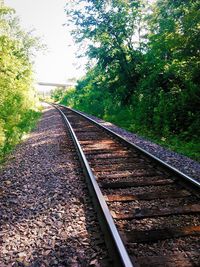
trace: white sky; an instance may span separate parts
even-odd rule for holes
[[[35,35],[42,37],[43,42],[47,45],[49,51],[44,54],[38,53],[35,60],[35,70],[36,74],[35,77],[36,81],[47,82],[65,83],[68,78],[77,77],[81,77],[84,73],[83,67],[85,61],[75,58],[75,48],[73,45],[72,39],[67,29],[63,25],[67,21],[64,11],[64,7],[67,0],[4,0],[5,5],[12,7],[16,10],[16,14],[20,19],[22,27],[26,30],[36,29]],[[77,69],[77,65],[82,65],[82,68]]]

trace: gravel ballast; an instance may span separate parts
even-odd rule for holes
[[[139,149],[129,146],[125,146],[120,141],[115,139],[113,135],[109,135],[96,126],[90,132],[90,122],[69,110],[63,108],[64,113],[66,114],[81,144],[83,144],[83,150],[97,179],[102,185],[102,191],[111,213],[123,239],[131,257],[136,258],[140,266],[150,267],[159,266],[177,267],[180,266],[199,266],[199,218],[199,197],[194,195],[194,191],[179,180],[179,176],[157,165],[154,160],[153,165],[149,159],[146,163],[144,155],[140,156]],[[129,184],[122,184],[125,176],[133,179]],[[121,179],[121,183],[114,183],[109,185],[111,177],[112,180]],[[138,177],[143,177],[143,184],[138,184]],[[162,183],[153,184],[159,178]],[[181,215],[196,215],[185,217]],[[145,219],[146,218],[145,224],[140,223]],[[167,224],[164,222],[167,216]],[[98,135],[98,140],[94,137]],[[183,219],[187,219],[184,224]],[[108,186],[104,187],[105,183]],[[187,222],[187,227],[184,226]],[[102,161],[102,154],[104,156]],[[170,183],[170,176],[172,179]]]
[[[71,140],[68,133],[66,133],[62,120],[58,112],[50,106],[46,106],[41,119],[36,130],[30,134],[29,138],[18,146],[5,164],[0,172],[0,252],[0,266],[21,266],[35,267],[56,266],[60,267],[67,266],[73,267],[86,266],[110,266],[108,255],[103,238],[85,183],[85,179],[79,162]]]
[[[100,124],[116,133],[120,135],[127,140],[144,149],[148,152],[162,160],[180,171],[192,177],[200,182],[200,163],[189,158],[185,156],[172,151],[152,142],[141,137],[136,134],[132,133],[121,128],[109,122],[106,122],[103,120],[94,116],[89,115],[83,112],[80,112],[83,114],[89,117]]]

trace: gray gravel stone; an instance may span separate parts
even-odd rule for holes
[[[87,190],[84,178],[79,161],[77,159],[76,153],[68,133],[65,131],[62,120],[58,112],[51,107],[46,106],[41,119],[36,130],[32,132],[26,141],[19,145],[4,165],[0,173],[0,254],[0,266],[27,266],[31,267],[54,266],[110,266],[107,251],[101,234],[98,241],[93,239],[94,233],[101,233]]]
[[[105,122],[105,121],[94,116],[89,115],[82,112],[84,114],[91,118],[102,125],[120,135],[127,140],[131,142],[144,149],[150,153],[174,167],[180,171],[194,178],[199,181],[200,181],[200,163],[189,158],[185,156],[172,151],[152,142],[135,134],[125,130],[109,122]]]

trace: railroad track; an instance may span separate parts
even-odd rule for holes
[[[87,182],[94,201],[110,252],[114,260],[116,266],[136,266],[147,267],[164,266],[177,267],[200,266],[200,214],[199,193],[200,183],[176,170],[143,150],[137,147],[78,112],[57,104],[55,108],[59,109],[75,143],[85,173],[88,178]]]

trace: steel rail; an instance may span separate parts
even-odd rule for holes
[[[116,138],[130,147],[133,147],[140,151],[143,154],[147,156],[151,159],[152,159],[156,162],[157,162],[161,165],[166,169],[174,174],[175,174],[182,178],[187,182],[188,182],[194,186],[196,188],[200,189],[200,182],[191,177],[190,176],[183,173],[174,167],[165,162],[144,149],[133,143],[127,140],[120,135],[102,125],[97,122],[91,118],[82,113],[81,112],[65,106],[64,105],[56,104],[57,105],[64,108],[74,112],[78,114],[86,119],[90,121],[99,127],[104,129],[104,130],[110,134],[115,136]]]
[[[93,203],[98,210],[97,214],[99,218],[101,226],[105,236],[106,244],[107,242],[108,249],[112,256],[112,260],[114,261],[114,266],[121,267],[138,267],[138,263],[132,263],[127,252],[125,247],[121,239],[112,217],[103,196],[101,191],[97,183],[96,179],[94,175],[84,154],[79,142],[71,125],[64,113],[57,106],[53,104],[53,105],[60,113],[66,126],[69,131],[76,148],[77,152],[86,176],[89,189],[90,193],[92,196]]]

